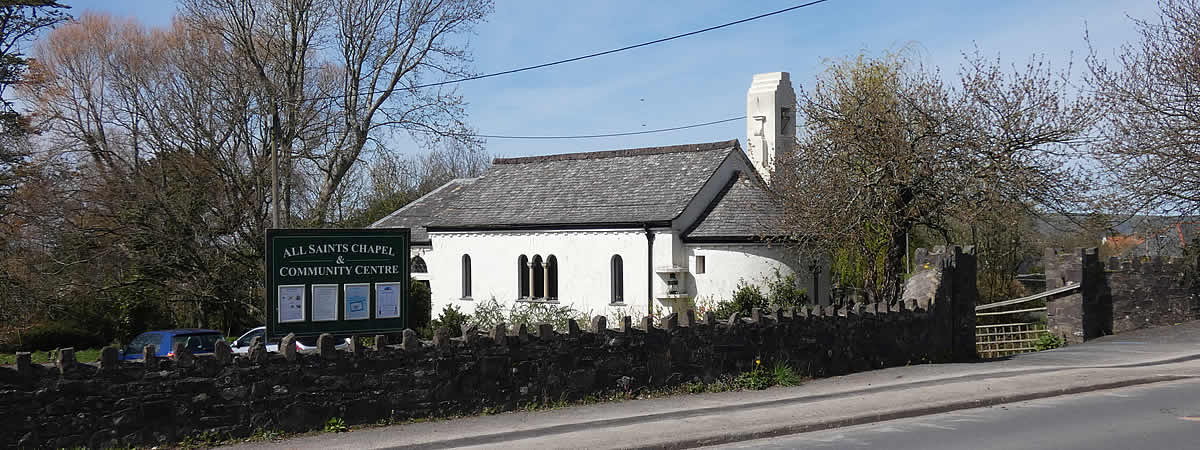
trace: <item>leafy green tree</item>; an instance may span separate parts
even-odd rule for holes
[[[787,226],[793,239],[812,254],[843,254],[846,267],[854,267],[871,300],[898,299],[905,275],[905,241],[917,227],[933,231],[950,243],[953,221],[967,221],[1000,204],[1059,211],[1074,205],[1082,185],[1066,151],[1084,142],[1098,114],[1089,97],[1074,95],[1058,73],[1036,57],[1026,67],[1009,71],[977,54],[966,57],[957,87],[948,86],[938,72],[910,62],[902,53],[876,58],[864,56],[834,62],[800,98],[796,107],[804,127],[793,154],[785,155],[772,176],[773,190],[781,195],[788,215]]]

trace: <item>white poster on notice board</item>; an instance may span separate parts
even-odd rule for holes
[[[312,321],[333,321],[338,320],[338,315],[339,285],[335,284],[321,284],[312,286]]]
[[[305,300],[305,285],[285,285],[278,287],[278,314],[280,323],[291,322],[301,322],[305,320],[305,312],[304,308]]]
[[[376,318],[395,318],[400,316],[399,310],[400,300],[400,283],[378,283],[375,285],[376,299]]]

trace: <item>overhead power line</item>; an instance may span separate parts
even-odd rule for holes
[[[809,2],[778,10],[710,27],[623,47],[560,60],[497,72],[413,86],[409,89],[420,89],[489,78],[549,67],[611,54],[674,40],[724,28],[780,14],[826,2],[827,0],[815,0]],[[343,96],[323,96],[307,98],[306,100],[331,99],[341,98]],[[387,92],[382,90],[364,92],[357,95],[373,94]]]
[[[632,132],[622,132],[598,134],[580,135],[560,135],[558,136],[546,135],[539,136],[535,135],[502,135],[482,134],[460,133],[442,133],[443,135],[499,139],[551,140],[600,138],[639,135],[649,134],[673,131],[707,126],[745,119],[745,116],[731,118],[708,122],[651,130],[647,130]],[[431,132],[430,130],[422,129],[415,129],[412,131]]]

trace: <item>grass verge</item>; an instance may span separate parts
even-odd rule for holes
[[[75,355],[76,361],[86,363],[97,362],[100,356],[101,349],[98,348],[94,349],[76,350]],[[32,362],[40,364],[51,363],[57,358],[57,351],[39,351],[37,352],[31,352],[31,356]],[[16,353],[5,353],[0,355],[0,365],[11,365],[16,363]]]

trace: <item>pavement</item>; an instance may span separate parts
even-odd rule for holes
[[[1200,378],[1200,320],[1178,325],[1130,332],[1056,350],[1019,355],[1008,359],[983,362],[905,366],[810,381],[800,386],[753,391],[682,395],[656,399],[614,402],[532,412],[514,412],[496,415],[361,429],[346,433],[326,433],[274,442],[245,444],[233,448],[263,449],[286,448],[354,449],[377,448],[685,448],[724,444],[1016,402],[1127,387]]]

